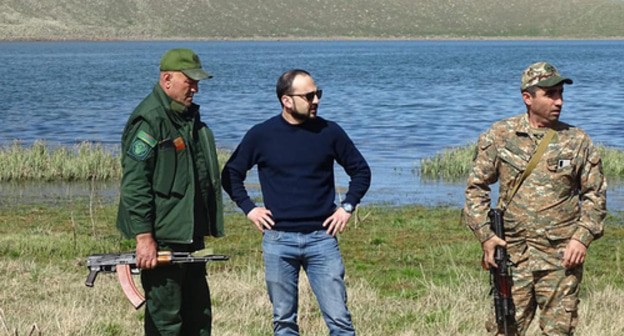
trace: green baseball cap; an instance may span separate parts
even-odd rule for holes
[[[526,89],[531,86],[546,87],[551,87],[559,84],[562,82],[566,84],[573,84],[572,80],[566,77],[561,76],[557,69],[551,64],[544,62],[538,62],[531,65],[522,73],[521,84],[521,91],[527,90]]]
[[[190,78],[197,81],[209,78],[212,78],[212,75],[203,70],[198,55],[190,49],[180,48],[172,49],[166,52],[163,56],[160,63],[160,71],[180,71]]]

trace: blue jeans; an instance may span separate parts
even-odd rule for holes
[[[265,230],[263,237],[263,254],[265,269],[265,276],[269,297],[273,305],[273,315],[274,335],[299,335],[299,328],[297,324],[299,272],[302,266],[307,275],[311,287],[317,299],[324,319],[329,329],[330,335],[356,335],[350,313],[346,305],[347,299],[344,277],[345,269],[336,238],[330,235],[324,230],[305,233]]]

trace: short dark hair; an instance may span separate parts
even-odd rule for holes
[[[527,89],[522,90],[522,92],[526,92],[530,94],[533,97],[537,96],[536,95],[537,89],[540,88],[536,85],[533,85],[526,88]]]
[[[277,82],[276,87],[276,91],[277,97],[281,104],[281,97],[287,93],[292,87],[293,82],[295,77],[299,75],[304,75],[311,76],[307,71],[300,69],[293,69],[287,71],[280,76]]]

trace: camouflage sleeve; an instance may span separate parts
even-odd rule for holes
[[[490,208],[491,201],[490,196],[490,185],[494,183],[498,180],[497,165],[497,151],[491,133],[485,133],[480,136],[476,148],[475,156],[472,169],[469,176],[465,193],[465,205],[463,211],[465,223],[473,232],[479,241],[483,242],[491,238],[494,234],[490,228],[490,224],[487,214]]]
[[[595,146],[590,143],[585,152],[585,161],[582,165],[580,172],[580,187],[581,215],[579,221],[579,226],[572,238],[581,242],[587,246],[594,240],[600,238],[603,234],[603,222],[606,216],[606,195],[607,185],[605,177],[602,170],[602,164],[600,154]]]
[[[128,128],[123,141],[121,150],[123,175],[121,184],[120,193],[121,202],[130,228],[131,234],[135,235],[152,231],[154,219],[152,181],[154,169],[154,153],[157,142],[152,135],[154,134],[147,122],[143,121],[138,121],[137,123]]]

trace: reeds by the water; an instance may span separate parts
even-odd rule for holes
[[[99,143],[84,142],[71,146],[51,146],[44,141],[38,140],[28,147],[15,140],[11,145],[0,148],[0,182],[16,181],[102,181],[117,180],[121,178],[121,165],[119,155],[119,146],[105,146]],[[224,164],[230,153],[224,150],[218,150],[219,163]]]
[[[431,157],[427,158],[421,160],[420,171],[421,176],[426,179],[438,179],[450,181],[458,181],[466,178],[470,171],[475,153],[475,148],[476,144],[472,143],[464,146],[446,149]],[[604,173],[609,179],[618,181],[624,179],[624,151],[620,149],[601,145],[598,145],[598,149],[601,155],[603,169]]]
[[[473,143],[464,146],[445,149],[431,157],[425,158],[421,160],[420,173],[423,178],[430,179],[439,179],[453,181],[457,181],[467,177],[471,169],[475,151],[475,144]]]
[[[14,141],[10,146],[0,147],[0,182],[16,181],[102,181],[117,180],[121,178],[121,169],[118,146],[106,147],[98,143],[85,142],[70,146],[51,146],[42,141],[36,141],[30,146],[25,146],[18,141]],[[442,151],[431,157],[422,159],[420,163],[420,176],[426,179],[439,179],[449,181],[459,181],[467,177],[471,169],[476,145],[472,143],[464,146],[449,148]],[[598,145],[601,154],[604,173],[612,180],[624,180],[624,150]],[[230,152],[225,150],[218,150],[219,161],[222,166],[228,159]]]
[[[51,147],[43,141],[36,141],[30,146],[24,146],[18,141],[14,141],[11,145],[0,149],[0,181],[83,181],[96,180],[103,181],[121,178],[121,169],[119,159],[112,151],[99,144],[87,142],[80,143],[70,147],[64,146]]]

